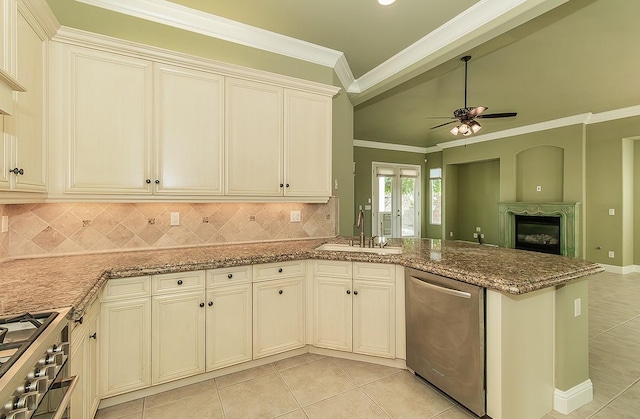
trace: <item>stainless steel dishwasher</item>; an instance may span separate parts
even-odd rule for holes
[[[405,269],[406,311],[407,367],[449,395],[478,416],[486,415],[484,301],[484,288],[443,277],[412,269]]]

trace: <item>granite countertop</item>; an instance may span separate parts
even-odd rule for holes
[[[594,274],[603,270],[602,266],[580,259],[487,246],[467,242],[418,239],[390,239],[388,246],[403,246],[403,254],[381,255],[369,253],[330,251],[314,250],[323,243],[347,243],[349,238],[328,239],[282,241],[170,249],[19,259],[7,261],[0,264],[0,315],[10,315],[26,311],[35,312],[73,306],[75,316],[79,316],[107,279],[188,271],[293,260],[316,259],[392,263],[433,273],[510,294],[522,294],[564,283],[570,280]]]

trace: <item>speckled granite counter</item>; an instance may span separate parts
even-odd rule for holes
[[[390,263],[418,269],[511,294],[521,294],[556,285],[602,271],[600,266],[583,260],[456,241],[423,240],[390,240],[389,246],[404,246],[403,255],[381,255],[366,253],[317,251],[316,247],[327,242],[345,242],[345,239],[337,238],[333,240],[302,240],[157,250],[12,260],[0,264],[0,315],[7,315],[28,311],[34,312],[72,306],[79,314],[108,278],[126,277],[305,259],[320,259]]]

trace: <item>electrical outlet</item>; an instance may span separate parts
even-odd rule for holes
[[[480,233],[480,238],[484,238],[485,236],[483,232],[481,235]]]
[[[615,258],[615,255],[614,251],[609,251],[608,253],[608,257],[611,258]]]
[[[178,212],[171,212],[170,215],[170,225],[173,226],[178,226],[180,223],[180,213]]]
[[[454,237],[454,233],[452,230],[449,234],[450,237]]]
[[[301,215],[300,211],[290,211],[290,222],[300,222],[301,220]]]
[[[581,298],[578,298],[574,300],[574,317],[577,317],[581,315]]]
[[[611,216],[615,215],[615,210],[614,208],[610,208],[608,211],[608,214]]]
[[[8,216],[2,216],[1,227],[1,232],[7,232],[9,227],[8,226]]]
[[[481,227],[476,227],[475,230],[476,232],[480,232],[481,231]]]
[[[478,238],[478,233],[473,233],[473,237],[476,238]]]
[[[542,191],[542,186],[536,186],[536,191],[538,192]]]

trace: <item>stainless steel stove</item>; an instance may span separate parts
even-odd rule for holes
[[[76,380],[67,376],[67,362],[69,354],[69,338],[67,314],[69,309],[32,314],[26,313],[19,316],[0,318],[0,419],[59,418],[69,417],[67,405]]]

